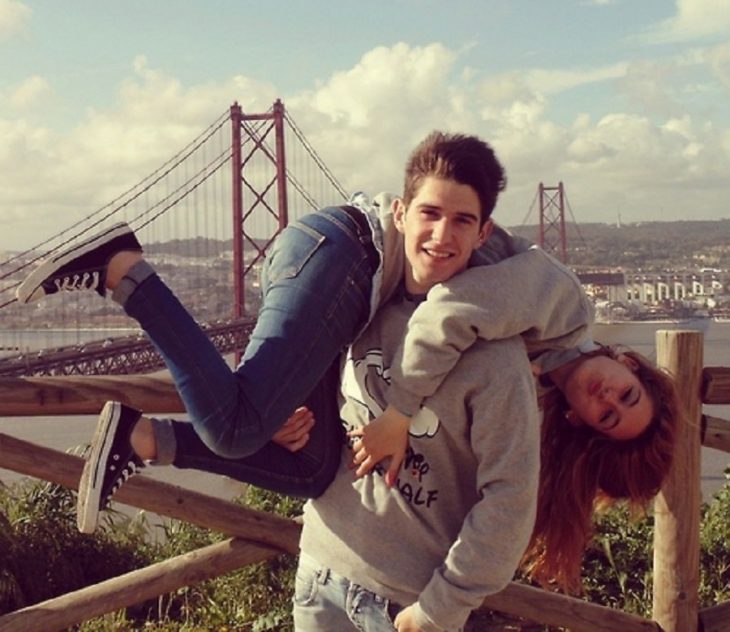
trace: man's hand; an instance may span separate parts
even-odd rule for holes
[[[295,411],[278,431],[272,436],[272,441],[291,452],[296,452],[305,446],[310,437],[309,433],[315,422],[314,416],[308,408],[304,407],[299,407]]]
[[[410,419],[393,407],[388,406],[381,416],[375,419],[366,426],[348,433],[348,437],[358,437],[353,446],[354,457],[351,468],[357,468],[355,473],[357,477],[362,477],[371,471],[376,464],[387,457],[391,457],[391,461],[385,476],[385,481],[388,486],[394,485],[408,446],[408,434]]]
[[[417,626],[412,613],[412,606],[409,606],[397,614],[394,623],[395,627],[398,632],[421,632],[421,628]]]

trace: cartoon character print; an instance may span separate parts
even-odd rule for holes
[[[381,380],[388,386],[391,382],[390,369],[384,365],[382,349],[369,349],[362,357],[354,358],[350,348],[342,375],[342,392],[349,398],[356,401],[368,409],[372,418],[381,415],[384,410],[376,397],[376,393],[386,391],[382,384],[379,389],[372,381]],[[412,505],[428,508],[438,499],[438,490],[427,488],[427,478],[430,467],[424,455],[415,451],[411,444],[407,449],[406,455],[396,485],[402,497]],[[416,438],[433,438],[439,430],[440,422],[436,414],[428,408],[422,407],[411,419],[409,435]],[[382,476],[386,470],[380,464],[375,467],[374,471]]]
[[[361,357],[357,359],[352,357],[352,349],[349,349],[342,377],[342,392],[348,397],[354,399],[366,407],[374,418],[380,415],[385,411],[372,393],[385,390],[376,388],[370,383],[377,377],[389,385],[391,384],[390,368],[384,366],[382,349],[370,349]],[[438,431],[440,422],[433,410],[422,407],[411,419],[409,434],[414,437],[434,437]]]

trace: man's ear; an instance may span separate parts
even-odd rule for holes
[[[405,221],[406,207],[402,199],[399,198],[393,201],[393,210],[394,224],[399,233],[405,233]]]
[[[477,247],[481,246],[486,242],[493,231],[494,225],[492,219],[488,219],[482,226],[480,230],[478,242]]]

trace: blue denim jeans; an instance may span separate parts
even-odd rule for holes
[[[293,613],[296,632],[315,632],[330,631],[345,632],[349,630],[365,632],[393,632],[395,629],[393,621],[398,609],[386,599],[351,582],[346,578],[319,564],[312,558],[300,553],[296,576]]]
[[[240,365],[233,372],[185,308],[156,274],[148,277],[137,286],[124,303],[126,313],[137,320],[165,360],[192,422],[192,427],[175,423],[176,465],[217,472],[284,493],[314,497],[323,491],[336,471],[343,437],[336,402],[338,376],[333,364],[366,323],[369,314],[373,276],[379,261],[369,231],[340,207],[333,207],[305,216],[285,229],[276,239],[266,261],[262,278],[263,304]],[[308,446],[293,454],[269,442],[297,406],[305,403],[312,406],[316,421]]]

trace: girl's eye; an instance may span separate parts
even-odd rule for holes
[[[631,401],[633,393],[633,388],[629,388],[623,392],[621,397],[621,401],[624,403],[628,403]]]
[[[599,419],[599,423],[603,425],[605,425],[610,422],[611,418],[612,418],[613,412],[609,410],[608,409]]]

